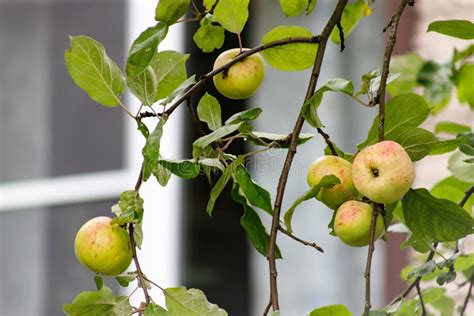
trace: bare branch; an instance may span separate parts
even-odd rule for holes
[[[142,288],[145,298],[146,306],[150,303],[151,299],[144,281],[144,276],[140,266],[136,250],[136,243],[134,237],[134,228],[133,224],[129,224],[129,234],[132,252],[133,259],[136,267],[138,279],[139,286]]]
[[[283,228],[284,227],[279,226],[278,229],[280,231],[291,238],[300,243],[306,246],[312,247],[316,249],[318,251],[322,253],[324,253],[324,250],[314,242],[309,242],[302,239],[292,234]]]

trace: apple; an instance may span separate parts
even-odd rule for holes
[[[75,239],[75,254],[79,262],[91,270],[95,272],[110,276],[117,276],[126,270],[130,264],[132,259],[131,247],[128,233],[123,229],[117,225],[112,225],[109,217],[102,216],[96,217],[90,220],[83,225],[78,232]]]
[[[348,201],[342,204],[337,210],[334,222],[334,230],[336,235],[345,243],[350,246],[359,247],[366,246],[369,244],[373,210],[372,206],[366,203],[352,200],[354,201]],[[384,224],[382,216],[378,215],[377,218],[374,240],[379,238],[383,230]]]
[[[316,198],[332,209],[335,209],[344,202],[357,196],[357,192],[352,181],[352,165],[348,161],[336,156],[324,156],[315,160],[310,166],[307,172],[307,181],[310,187],[318,184],[323,177],[329,175],[334,175],[339,178],[342,184],[338,184],[331,188],[324,188],[317,194]]]
[[[214,85],[221,94],[230,99],[246,99],[253,95],[257,90],[263,81],[265,76],[265,63],[262,57],[259,53],[251,55],[233,65],[229,68],[213,77]],[[214,70],[222,66],[230,61],[240,53],[240,48],[226,50],[218,56],[213,67]]]
[[[402,146],[393,141],[383,141],[365,148],[359,153],[356,156],[353,163],[352,173],[354,184],[358,191],[374,202],[381,203],[391,203],[400,200],[412,185],[415,178],[415,172],[413,164],[409,156]]]

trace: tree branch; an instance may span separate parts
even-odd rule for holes
[[[289,147],[282,171],[279,180],[276,197],[274,205],[274,210],[270,235],[269,248],[269,254],[268,258],[269,264],[270,286],[270,298],[273,310],[279,310],[279,303],[277,283],[277,274],[275,253],[277,233],[278,229],[282,202],[289,172],[294,157],[296,153],[297,141],[305,119],[299,114],[292,133]],[[339,0],[336,7],[319,38],[319,45],[312,72],[305,98],[305,102],[313,95],[317,84],[328,39],[332,31],[341,17],[344,8],[349,0]],[[322,134],[328,143],[329,138],[326,134]],[[321,134],[322,130],[318,128],[318,132]],[[335,152],[334,147],[330,150]],[[332,143],[330,141],[328,145]]]
[[[389,72],[390,61],[396,41],[397,32],[399,20],[407,5],[414,0],[402,0],[398,8],[392,16],[390,24],[391,29],[388,38],[383,60],[383,65],[382,67],[380,84],[375,101],[379,104],[379,114],[378,141],[380,142],[384,140],[385,106],[385,101],[386,85]],[[379,206],[374,203],[369,242],[367,260],[366,265],[366,269],[364,274],[365,278],[365,296],[364,315],[368,316],[371,308],[371,291],[370,287],[371,279],[371,266],[374,249],[376,225],[379,211]]]
[[[151,299],[144,281],[144,276],[139,263],[137,254],[136,249],[136,245],[134,237],[134,226],[133,224],[129,224],[129,234],[132,251],[132,254],[135,265],[137,270],[138,281],[140,288],[141,286],[145,297],[146,306],[150,303]]]
[[[292,234],[283,228],[284,227],[279,226],[278,229],[280,231],[291,238],[300,243],[306,246],[312,247],[316,249],[318,251],[322,253],[324,253],[324,250],[314,242],[309,242],[302,239]]]
[[[376,100],[379,105],[379,132],[378,136],[380,142],[384,140],[385,107],[385,101],[386,85],[389,72],[390,61],[396,41],[396,35],[397,33],[399,20],[404,10],[408,4],[413,5],[414,1],[412,0],[402,0],[399,6],[391,18],[389,25],[391,29],[390,32],[385,50],[383,61],[383,68],[382,66],[380,85],[377,93]]]
[[[464,314],[467,308],[469,302],[472,296],[472,292],[474,280],[474,276],[471,276],[471,278],[469,288],[463,304],[460,314],[460,316],[464,316]]]
[[[202,75],[197,83],[196,83],[176,101],[173,104],[168,110],[163,113],[169,116],[174,110],[208,81],[216,75],[249,56],[261,51],[277,46],[281,46],[293,43],[317,43],[321,40],[319,36],[313,36],[311,37],[298,37],[288,38],[267,43],[253,48],[245,51],[237,56],[233,59],[224,65],[206,74]]]
[[[421,291],[419,283],[415,285],[417,286],[416,287],[417,293],[419,297],[420,303],[422,310],[422,316],[426,316],[427,315],[425,306],[421,292]]]

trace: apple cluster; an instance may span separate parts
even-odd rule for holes
[[[333,175],[339,178],[340,183],[330,188],[321,189],[316,198],[332,209],[336,210],[334,221],[334,232],[343,242],[351,246],[359,247],[368,245],[369,243],[373,211],[373,205],[359,200],[363,196],[374,203],[383,204],[395,202],[401,199],[410,188],[415,178],[415,172],[413,164],[409,156],[402,146],[393,141],[383,141],[365,148],[355,156],[352,164],[348,161],[336,156],[323,156],[314,161],[310,166],[307,173],[307,181],[310,186],[318,184],[324,176]],[[384,224],[382,216],[378,216],[375,229],[375,239],[379,238],[383,231]]]

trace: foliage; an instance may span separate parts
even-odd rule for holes
[[[293,235],[292,219],[298,205],[315,197],[322,188],[331,188],[343,180],[330,174],[298,197],[280,219],[280,213],[286,181],[297,146],[304,145],[315,134],[300,134],[303,123],[307,123],[323,136],[327,146],[323,153],[336,155],[351,161],[359,151],[384,139],[399,142],[413,161],[421,161],[425,156],[452,152],[448,165],[451,175],[437,183],[430,191],[423,188],[410,189],[401,201],[385,205],[377,205],[389,231],[408,234],[402,248],[411,248],[423,256],[423,263],[405,268],[401,274],[403,279],[413,282],[419,293],[415,298],[402,294],[389,306],[376,310],[365,309],[364,315],[420,315],[426,307],[438,310],[443,315],[451,315],[456,305],[442,286],[460,278],[472,283],[474,271],[474,254],[460,252],[459,244],[474,231],[472,215],[474,172],[474,135],[471,127],[449,121],[442,121],[431,131],[419,126],[431,115],[439,113],[448,105],[454,89],[459,101],[474,109],[474,91],[471,87],[474,78],[473,45],[459,51],[455,49],[449,59],[443,62],[427,60],[413,53],[393,57],[388,71],[388,61],[383,68],[369,70],[363,74],[356,90],[352,81],[342,78],[333,78],[316,88],[328,39],[344,48],[343,40],[352,33],[363,16],[369,16],[374,1],[338,1],[332,16],[321,34],[316,35],[310,30],[298,25],[279,25],[268,31],[261,39],[262,45],[249,50],[245,54],[261,52],[267,63],[279,71],[299,71],[313,67],[313,75],[294,130],[287,134],[275,134],[253,130],[252,121],[259,119],[262,109],[256,107],[236,113],[224,121],[219,100],[206,91],[196,104],[190,101],[195,92],[216,75],[217,70],[201,76],[188,76],[185,63],[191,55],[169,50],[160,50],[160,45],[174,24],[181,22],[200,23],[193,37],[194,42],[205,54],[219,50],[228,36],[237,36],[241,44],[241,34],[249,18],[249,0],[204,0],[202,9],[189,0],[159,0],[155,13],[156,23],[140,33],[129,49],[124,73],[107,54],[102,44],[90,37],[81,35],[70,38],[70,47],[65,53],[66,67],[73,81],[95,101],[105,106],[120,106],[136,123],[145,140],[142,168],[134,189],[124,191],[112,211],[115,215],[113,223],[129,229],[132,249],[141,245],[143,238],[141,227],[144,216],[144,202],[139,193],[141,184],[153,177],[164,187],[173,175],[187,180],[206,175],[212,185],[206,211],[210,216],[217,211],[216,201],[227,186],[231,186],[231,198],[242,206],[243,212],[240,223],[254,249],[271,262],[284,256],[276,244],[276,234],[280,231],[306,245],[313,245]],[[223,309],[209,302],[201,290],[179,287],[164,289],[147,278],[137,263],[136,270],[114,278],[124,288],[135,282],[143,291],[145,303],[138,307],[131,307],[128,297],[115,296],[98,275],[94,279],[98,290],[79,293],[70,304],[64,304],[64,312],[70,315],[128,315],[133,312],[149,316],[164,315],[228,315]],[[323,97],[326,92],[341,93],[359,105],[370,107],[380,105],[381,114],[375,117],[364,141],[357,145],[352,154],[343,152],[328,136],[318,115],[319,106],[324,106]],[[167,159],[161,155],[161,139],[173,111],[186,100],[202,135],[193,141],[191,158]],[[252,174],[245,166],[246,158],[270,150],[289,150],[275,198],[252,178]],[[470,21],[447,20],[430,23],[428,31],[467,40],[474,38],[474,27]],[[280,0],[271,5],[278,5],[285,16],[311,15],[317,8],[317,0]],[[331,305],[317,308],[309,312],[309,316],[352,315],[344,305]],[[142,104],[137,115],[132,115],[120,98],[127,88]],[[229,148],[233,141],[241,141],[260,147],[254,151],[231,154]],[[147,291],[152,285],[160,288],[166,300],[166,307],[156,305]],[[269,216],[273,219],[271,229],[266,228],[260,216]],[[145,117],[154,119],[155,128],[150,131],[144,121]],[[386,88],[392,97],[386,102],[380,98]],[[398,18],[411,1],[402,0]],[[272,299],[273,315],[280,315],[277,303]],[[420,281],[435,279],[438,285],[425,285]],[[239,54],[233,62],[241,62],[246,57]],[[371,259],[374,241],[373,237],[368,251]],[[390,23],[393,28],[398,21],[395,14]],[[389,41],[395,41],[396,31],[389,35]],[[271,269],[270,278],[276,279],[276,272]],[[331,235],[334,219],[328,225]],[[370,295],[364,304],[370,306]],[[135,263],[139,259],[134,251]]]

